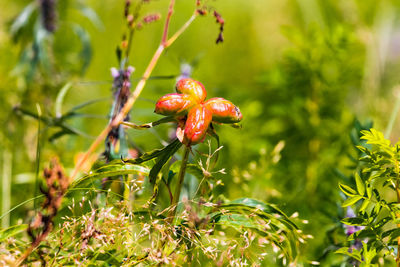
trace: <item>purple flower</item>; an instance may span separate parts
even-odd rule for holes
[[[128,66],[126,71],[126,75],[129,77],[135,70],[136,69],[132,66]]]
[[[192,66],[190,64],[184,63],[182,65],[181,63],[180,72],[181,70],[181,75],[177,77],[176,81],[178,81],[185,78],[190,78],[192,73]]]
[[[115,79],[119,77],[120,75],[119,71],[115,68],[113,67],[110,69],[112,77]]]
[[[350,236],[352,234],[356,232],[364,229],[366,227],[362,226],[353,226],[344,224],[345,231],[346,235]],[[356,217],[356,216],[353,210],[349,207],[348,207],[346,212],[346,216],[347,218],[351,218]]]

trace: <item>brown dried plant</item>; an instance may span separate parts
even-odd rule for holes
[[[45,240],[48,235],[52,231],[54,222],[53,221],[59,210],[64,196],[67,191],[69,184],[69,179],[65,174],[58,160],[55,157],[51,162],[49,167],[44,169],[43,175],[46,183],[46,188],[41,187],[41,191],[45,197],[41,211],[39,211],[33,220],[29,225],[27,231],[32,240],[30,247],[26,250],[16,262],[16,267],[23,263],[28,256],[39,246],[41,242]]]

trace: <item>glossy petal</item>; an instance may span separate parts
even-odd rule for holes
[[[238,107],[237,107],[231,102],[223,98],[212,98],[208,100],[203,104],[212,112],[212,121],[222,123],[236,123],[241,121],[242,117],[242,115]]]
[[[186,78],[179,80],[176,85],[176,91],[179,93],[190,95],[194,97],[198,103],[200,103],[204,101],[207,95],[206,91],[203,85],[199,82],[193,79],[189,78]]]
[[[183,143],[188,146],[196,144],[202,142],[206,136],[207,130],[212,119],[212,114],[210,110],[206,108],[203,104],[198,104],[189,111],[185,126],[184,133],[184,138]]]
[[[196,102],[192,96],[174,93],[170,94],[168,94],[162,97],[158,100],[156,104],[155,113],[167,116],[176,115],[176,116],[181,115],[185,115],[196,103]]]

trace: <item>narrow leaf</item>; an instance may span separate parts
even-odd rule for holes
[[[347,225],[356,226],[362,226],[367,224],[369,222],[366,222],[363,218],[357,217],[347,217],[349,218],[345,218],[341,220],[341,222]]]
[[[355,196],[351,197],[347,199],[345,199],[347,200],[343,202],[342,207],[345,207],[350,206],[354,204],[358,201],[362,199],[364,197],[360,196]]]
[[[57,118],[61,118],[62,116],[62,104],[66,94],[71,87],[72,87],[72,83],[68,82],[70,83],[65,84],[60,90],[57,95],[55,103],[55,113]]]
[[[141,174],[148,175],[149,171],[149,169],[143,166],[130,164],[109,164],[104,166],[103,166],[98,169],[94,171],[92,171],[87,175],[75,181],[73,185],[72,184],[72,188],[77,186],[79,184],[89,179],[100,179],[106,177],[110,177],[129,174]]]
[[[20,225],[14,225],[10,227],[0,230],[0,242],[2,242],[8,238],[16,235],[26,230],[28,226],[27,224],[22,224]]]
[[[339,183],[339,187],[342,192],[348,196],[353,196],[357,194],[357,192],[355,190],[348,186],[343,184]]]
[[[365,186],[364,182],[361,178],[357,172],[355,175],[355,179],[358,193],[363,196],[365,192]]]
[[[14,21],[11,26],[10,29],[10,31],[11,35],[15,35],[21,28],[28,24],[30,18],[37,5],[36,4],[35,2],[31,2],[31,3],[27,5]]]
[[[161,169],[165,164],[179,149],[182,145],[182,143],[177,139],[174,140],[174,141],[164,148],[157,158],[157,162],[156,163],[150,171],[149,176],[150,183],[154,185],[156,180],[156,178]]]
[[[365,210],[369,205],[370,204],[370,200],[366,199],[366,201],[365,199],[361,206],[359,210],[359,212],[361,212]]]
[[[139,129],[139,130],[151,128],[160,124],[172,122],[174,122],[177,120],[172,116],[168,116],[154,122],[139,125],[129,122],[121,122],[121,124],[135,129]]]

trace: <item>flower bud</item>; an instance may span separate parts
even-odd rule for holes
[[[185,126],[183,143],[188,146],[196,144],[202,142],[206,136],[207,130],[212,119],[212,114],[210,110],[206,108],[203,104],[198,104],[189,111]]]
[[[179,80],[176,85],[176,91],[179,93],[185,94],[193,96],[198,103],[200,103],[204,101],[206,97],[207,94],[203,84],[193,79],[189,78],[185,78],[180,80]]]
[[[164,96],[159,99],[156,104],[155,113],[167,116],[176,115],[185,115],[196,103],[192,97],[188,95],[179,94],[175,93],[171,93]]]
[[[212,121],[222,123],[236,123],[242,120],[242,115],[238,107],[237,107],[231,102],[223,98],[212,98],[207,101],[204,104],[208,110],[209,109],[212,113]]]

